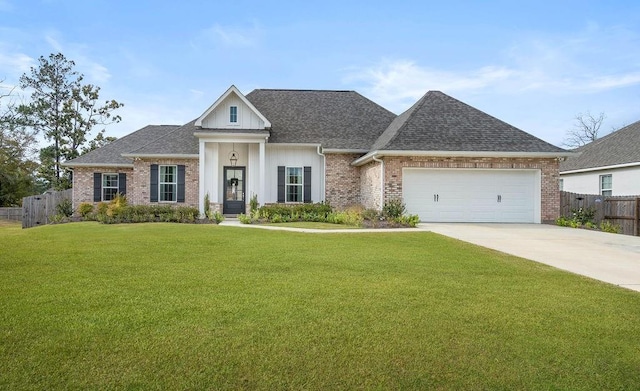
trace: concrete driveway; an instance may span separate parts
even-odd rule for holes
[[[538,224],[507,224],[421,223],[420,228],[461,240],[549,265],[568,271],[640,292],[640,237],[621,235],[585,230]]]

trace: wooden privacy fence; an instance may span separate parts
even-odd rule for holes
[[[14,220],[18,221],[22,220],[22,208],[20,207],[0,207],[0,219],[9,220]]]
[[[72,189],[60,191],[48,191],[42,195],[36,195],[23,198],[22,207],[22,228],[28,228],[40,225],[44,225],[49,223],[50,216],[54,216],[57,212],[56,208],[63,200],[71,200],[72,194]]]
[[[561,194],[561,216],[569,218],[573,217],[573,210],[581,208],[586,209],[593,208],[595,212],[594,220],[599,226],[601,222],[606,220],[621,228],[621,233],[628,235],[640,236],[640,196],[623,196],[607,197],[599,195],[570,193],[562,191]]]

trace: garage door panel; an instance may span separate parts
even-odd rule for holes
[[[535,222],[535,203],[537,187],[536,172],[532,170],[466,170],[404,169],[403,174],[403,197],[409,213],[418,214],[422,221],[445,222]]]

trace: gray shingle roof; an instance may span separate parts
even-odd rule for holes
[[[623,164],[640,162],[640,120],[619,130],[592,142],[576,150],[582,153],[578,156],[570,157],[560,164],[560,172]]]
[[[65,162],[65,165],[71,166],[80,165],[92,165],[97,166],[102,164],[115,165],[119,164],[126,165],[132,164],[132,159],[121,156],[121,154],[130,152],[166,134],[179,127],[179,125],[149,125],[112,142],[105,146],[89,152],[75,159]]]
[[[199,151],[199,145],[198,138],[193,135],[200,128],[194,127],[195,119],[186,124],[178,127],[170,131],[143,145],[141,145],[137,148],[130,151],[129,153],[137,155],[198,155]]]
[[[429,91],[414,105],[395,119],[373,145],[372,150],[407,151],[452,151],[479,152],[483,151],[494,152],[561,153],[565,151],[481,111],[438,91]]]
[[[306,143],[319,144],[328,149],[369,150],[370,146],[391,122],[396,115],[354,91],[295,90],[256,89],[245,96],[272,124],[271,135],[268,143]]]

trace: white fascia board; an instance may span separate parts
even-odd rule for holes
[[[328,149],[324,149],[323,147],[323,153],[345,154],[352,154],[357,153],[364,154],[368,152],[369,152],[369,150],[357,149],[334,149],[336,148]]]
[[[560,171],[559,175],[569,174],[589,172],[594,171],[598,171],[614,169],[631,167],[640,166],[640,162],[633,162],[631,163],[619,164],[615,165],[605,166],[594,167],[581,169],[562,171]]]
[[[201,127],[203,119],[206,117],[217,108],[217,106],[227,98],[231,93],[235,93],[260,119],[264,121],[265,125],[265,128],[271,128],[271,123],[266,118],[263,114],[258,111],[235,86],[236,85],[231,85],[228,90],[213,103],[195,122],[195,126]]]
[[[320,146],[321,146],[321,144],[307,143],[270,143],[269,145],[274,147],[278,146],[291,147],[311,147],[316,148]]]
[[[259,133],[238,133],[228,132],[222,133],[200,132],[194,132],[194,136],[199,138],[200,140],[205,141],[237,140],[245,141],[250,140],[263,141],[269,138],[269,134]]]
[[[482,157],[505,158],[564,158],[579,155],[574,152],[512,152],[490,151],[402,151],[372,151],[356,160],[351,164],[357,166],[367,163],[375,157],[378,158],[388,156],[421,156],[444,157]]]
[[[158,158],[179,159],[199,159],[199,154],[120,154],[124,157],[135,158]]]
[[[74,168],[75,167],[114,167],[133,168],[133,164],[126,164],[106,163],[61,163],[61,166]]]

